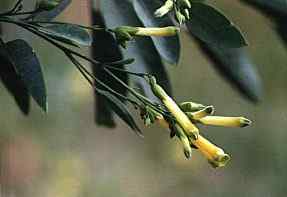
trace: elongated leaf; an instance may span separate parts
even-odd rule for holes
[[[237,27],[236,27],[220,12],[216,9],[209,5],[202,3],[196,3],[194,2],[190,11],[193,18],[186,23],[186,24],[192,34],[204,42],[208,44],[216,45],[220,47],[229,48],[237,48],[248,45],[245,39]]]
[[[87,30],[75,25],[65,24],[53,24],[39,29],[42,31],[42,32],[58,40],[74,46],[80,45],[85,46],[89,46],[92,44],[92,40],[91,36]]]
[[[160,27],[171,26],[173,25],[172,21],[169,17],[157,18],[154,15],[154,11],[161,6],[161,4],[159,0],[134,0],[133,2],[134,8],[138,16],[143,24],[147,27]],[[177,64],[179,60],[180,56],[180,42],[178,34],[177,36],[169,37],[152,37],[152,39],[154,43],[157,50],[163,59],[172,64]]]
[[[198,39],[198,41],[202,49],[208,57],[212,60],[215,67],[223,76],[226,79],[244,96],[248,99],[253,102],[257,102],[261,98],[262,94],[262,87],[260,78],[254,65],[247,54],[244,48],[232,49],[226,49],[211,45],[207,45]]]
[[[276,11],[278,15],[278,12],[286,15],[287,13],[287,1],[285,0],[271,0],[273,1],[267,0],[240,0],[243,2],[247,3],[251,5],[253,5],[263,10],[265,10],[265,12],[274,11]]]
[[[275,0],[271,1],[263,0],[240,0],[243,2],[248,4],[257,9],[265,15],[269,17],[272,21],[275,24],[271,26],[275,28],[275,29],[285,44],[286,47],[287,45],[287,22],[286,24],[287,16],[287,2],[284,0]]]
[[[34,14],[30,16],[33,20],[44,21],[51,21],[53,19],[66,9],[72,1],[73,0],[61,0],[61,2],[58,6],[53,9],[49,11],[45,11]]]
[[[136,134],[142,137],[143,136],[142,133],[137,125],[134,120],[132,116],[126,107],[124,103],[112,94],[107,91],[101,90],[97,90],[97,93],[101,95],[106,98],[110,105],[110,106],[113,110],[124,122],[130,126],[130,128],[136,132]]]
[[[123,52],[126,57],[133,57],[136,61],[135,65],[128,66],[127,70],[134,72],[143,73],[148,73],[152,74],[156,76],[161,86],[171,95],[171,88],[168,77],[163,64],[159,55],[154,45],[154,44],[150,38],[138,38],[133,42],[129,43],[128,49]],[[111,0],[107,1],[101,1],[101,9],[103,12],[104,18],[108,27],[112,27],[111,28],[123,25],[136,26],[143,26],[143,25],[138,18],[131,3],[127,0],[123,0],[119,4],[117,0]],[[151,91],[149,86],[144,79],[138,78],[131,78],[134,84],[142,90],[144,95],[145,95],[152,100],[158,101]],[[113,10],[112,12],[109,10]]]
[[[6,44],[9,56],[10,56],[16,71],[23,81],[29,92],[33,98],[44,111],[47,111],[47,102],[46,89],[44,81],[42,72],[39,61],[34,52],[32,48],[24,40],[16,39],[18,40],[11,41]]]
[[[12,63],[8,53],[7,53],[5,44],[0,38],[0,78],[4,85],[12,96],[13,96],[17,104],[23,113],[23,114],[27,115],[29,113],[30,109],[30,96],[28,91],[24,83],[21,78],[17,73]]]
[[[93,40],[92,54],[93,58],[99,61],[103,62],[118,61],[123,59],[121,52],[113,36],[108,32],[99,31],[95,31],[93,34],[94,42]],[[111,107],[107,103],[106,98],[102,96],[95,92],[96,101],[95,106],[95,120],[97,124],[106,126],[110,127],[114,127],[115,123],[113,118],[112,111]],[[116,90],[123,95],[127,95],[127,89],[122,86],[109,75],[105,72],[98,66],[92,66],[93,73],[99,80],[103,81],[113,89]],[[94,11],[92,15],[93,25],[97,25],[105,28],[105,23],[103,17],[99,11]],[[123,73],[113,73],[119,78],[126,83],[128,83],[128,78],[127,74]],[[117,65],[118,68],[124,69],[124,66]],[[104,87],[99,86],[100,89]]]

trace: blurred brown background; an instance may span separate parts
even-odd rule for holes
[[[117,128],[113,130],[97,127],[93,120],[93,103],[92,90],[63,55],[49,44],[22,31],[13,29],[9,26],[4,30],[12,32],[5,39],[12,39],[16,35],[30,39],[42,63],[46,78],[49,103],[49,112],[46,116],[34,103],[29,117],[24,117],[19,111],[13,100],[0,83],[0,97],[1,109],[0,113],[1,149],[1,192],[8,196],[34,197],[39,196],[49,197],[112,196],[122,197],[197,196],[211,197],[238,196],[284,196],[286,192],[287,166],[286,142],[287,138],[286,126],[287,114],[287,77],[287,51],[272,29],[272,25],[269,20],[252,9],[236,1],[224,0],[208,1],[224,11],[241,29],[249,40],[250,45],[248,49],[262,77],[265,93],[261,103],[255,106],[245,100],[227,83],[216,72],[209,61],[201,54],[196,45],[183,31],[181,35],[182,43],[182,55],[179,67],[168,66],[177,102],[191,99],[216,106],[216,113],[222,115],[243,115],[253,120],[252,127],[241,129],[202,127],[202,133],[232,155],[232,161],[223,169],[213,169],[199,153],[194,153],[192,160],[185,160],[178,140],[170,140],[167,132],[159,127],[143,128],[146,138],[140,139],[119,119]],[[56,20],[85,24],[89,23],[87,0],[74,0],[72,5]]]

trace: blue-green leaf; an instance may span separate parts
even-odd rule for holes
[[[43,75],[39,61],[35,53],[28,43],[21,39],[17,39],[6,43],[6,47],[9,55],[13,63],[14,68],[23,81],[29,92],[33,98],[44,111],[47,111],[47,100],[46,89]]]
[[[213,63],[214,66],[224,78],[228,80],[241,94],[251,101],[255,102],[259,101],[262,95],[262,86],[260,76],[259,76],[255,66],[246,52],[244,48],[230,49],[232,48],[221,48],[214,45],[207,45],[201,41],[198,40],[200,44],[201,48],[210,59]]]
[[[243,2],[248,4],[257,9],[264,14],[269,17],[274,24],[272,26],[277,32],[287,47],[287,22],[286,24],[287,16],[287,1],[283,0],[274,0],[270,1],[266,0],[240,0]]]
[[[54,25],[50,25],[43,27],[39,28],[40,31],[54,38],[55,39],[65,43],[68,44],[75,46],[80,45],[85,46],[89,46],[92,44],[92,40],[91,36],[87,30],[76,25],[68,24],[52,24]]]
[[[260,9],[266,9],[264,10],[268,12],[268,10],[272,11],[276,11],[278,14],[278,12],[283,14],[287,14],[287,1],[285,0],[271,0],[273,1],[267,0],[240,0],[247,3],[251,5],[259,6]]]
[[[118,61],[123,59],[121,52],[112,34],[108,32],[98,31],[94,31],[93,34],[92,56],[98,61],[105,62]],[[112,108],[108,104],[106,98],[102,96],[95,91],[95,120],[97,124],[106,126],[110,127],[114,127],[115,123],[113,117]],[[127,89],[120,84],[113,78],[105,72],[103,72],[102,67],[98,66],[92,66],[93,73],[99,80],[104,81],[108,86],[117,91],[123,95],[127,95]],[[92,15],[93,24],[98,26],[105,27],[105,23],[103,17],[99,11],[94,11]],[[127,74],[122,72],[113,73],[124,82],[128,84],[128,78]],[[120,65],[117,65],[118,68],[124,69],[124,66]],[[103,87],[99,86],[95,83],[99,88],[103,89]]]
[[[9,92],[14,98],[21,111],[26,115],[29,113],[30,109],[30,96],[28,91],[23,81],[16,71],[14,67],[10,57],[7,51],[6,45],[0,38],[0,78],[2,82]]]
[[[229,48],[237,48],[242,47],[247,45],[247,42],[238,28],[230,21],[218,10],[211,6],[203,3],[197,3],[193,2],[190,12],[192,17],[186,24],[192,34],[204,42],[211,45],[216,45],[220,47]]]
[[[126,107],[124,103],[112,94],[107,91],[96,89],[97,93],[102,96],[108,101],[110,106],[113,110],[125,123],[129,125],[131,129],[135,131],[137,135],[143,137],[141,130],[139,128],[135,122],[131,114]]]
[[[150,38],[138,38],[133,42],[129,43],[127,50],[124,50],[123,53],[125,57],[134,57],[136,62],[133,67],[132,64],[126,69],[133,72],[144,73],[149,73],[155,76],[158,80],[161,86],[171,95],[171,87],[165,68],[157,51],[154,44]],[[135,12],[132,4],[127,0],[122,0],[120,4],[117,0],[110,0],[108,1],[101,1],[101,9],[103,13],[104,18],[108,27],[113,28],[123,25],[134,26],[144,26],[138,18]],[[143,94],[151,99],[156,101],[157,99],[153,94],[149,86],[144,79],[138,78],[131,78],[132,82],[138,87],[142,90]],[[109,10],[113,10],[112,12]]]

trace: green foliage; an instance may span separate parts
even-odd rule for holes
[[[17,72],[9,57],[8,52],[7,54],[6,44],[0,39],[1,44],[0,47],[0,78],[2,82],[9,92],[14,98],[17,104],[23,113],[26,115],[29,113],[30,107],[30,95],[23,81]]]
[[[129,125],[131,129],[135,131],[137,135],[142,136],[142,133],[137,125],[134,120],[131,114],[126,107],[124,103],[112,94],[110,92],[98,89],[96,90],[98,94],[105,97],[109,103],[114,112],[128,125]]]
[[[50,36],[59,41],[75,46],[81,45],[84,46],[90,46],[92,42],[92,40],[91,36],[87,30],[83,28],[76,25],[66,24],[52,24],[54,25],[50,25],[43,27],[45,28],[39,28],[40,31]]]
[[[235,48],[231,49],[221,48],[215,45],[205,45],[202,41],[198,40],[200,46],[202,50],[209,59],[215,63],[215,67],[217,71],[237,88],[242,95],[249,100],[255,103],[259,101],[263,93],[260,77],[258,76],[256,68],[251,60],[248,55],[244,48]]]
[[[123,57],[119,47],[115,39],[111,33],[106,31],[94,31],[93,34],[92,57],[102,62],[114,61],[118,61],[123,59]],[[102,125],[110,127],[115,127],[115,122],[113,118],[113,113],[111,108],[106,100],[106,98],[100,95],[95,91],[95,121],[98,125]],[[127,89],[123,87],[119,84],[110,76],[105,72],[103,72],[102,68],[98,66],[92,66],[93,74],[95,77],[102,81],[106,81],[107,85],[113,89],[116,89],[121,95],[127,96]],[[106,27],[102,14],[96,10],[92,16],[94,26]],[[123,82],[128,83],[128,77],[126,73],[118,73],[117,75]],[[123,65],[116,65],[116,68],[121,69],[125,69]],[[104,88],[99,86],[97,87]]]
[[[162,86],[166,89],[169,94],[171,94],[171,86],[164,66],[158,51],[155,46],[154,42],[155,41],[148,37],[146,38],[133,40],[132,42],[126,50],[122,51],[125,58],[126,57],[134,57],[136,60],[136,66],[130,66],[125,69],[128,71],[139,73],[149,73],[155,76],[160,82]],[[116,27],[121,25],[125,25],[139,27],[143,26],[143,24],[138,17],[136,13],[132,4],[127,0],[123,0],[120,5],[117,0],[112,0],[108,1],[101,1],[101,9],[103,17],[108,27]],[[131,78],[131,83],[135,84],[137,88],[141,90],[141,93],[153,101],[157,101],[156,97],[152,93],[150,89],[147,85],[145,80],[140,78],[135,78]],[[109,12],[109,10],[113,10],[113,12]]]
[[[191,11],[192,15],[192,20],[188,21],[187,25],[190,31],[197,37],[208,44],[215,45],[219,47],[226,48],[237,48],[242,47],[247,45],[247,42],[240,32],[236,26],[234,26],[232,22],[226,18],[223,14],[213,7],[203,3],[192,3]]]
[[[256,101],[260,99],[262,90],[260,79],[252,61],[245,50],[247,42],[240,30],[222,13],[217,9],[200,0],[191,1],[187,0],[162,1],[158,0],[124,0],[120,2],[116,0],[106,0],[101,2],[101,7],[95,9],[96,2],[92,0],[93,10],[93,26],[86,26],[69,23],[51,21],[70,4],[71,0],[39,0],[34,11],[23,11],[23,0],[18,0],[12,9],[0,14],[0,23],[10,23],[22,28],[50,43],[66,55],[83,76],[95,90],[95,94],[99,97],[97,103],[97,110],[98,114],[97,122],[110,126],[114,125],[111,112],[113,111],[118,115],[133,129],[139,133],[139,130],[125,106],[129,103],[136,107],[149,106],[153,110],[165,113],[164,109],[158,105],[159,101],[150,89],[144,77],[149,74],[155,76],[163,88],[171,95],[171,85],[163,62],[176,65],[180,59],[180,50],[181,46],[179,36],[163,37],[148,36],[141,38],[128,34],[120,35],[125,38],[122,43],[117,32],[123,33],[125,31],[115,31],[123,27],[130,29],[139,29],[144,30],[148,27],[159,32],[168,26],[178,26],[183,30],[187,30],[188,34],[196,38],[195,41],[199,43],[201,49],[206,54],[223,76],[249,100]],[[39,62],[32,48],[23,40],[19,39],[5,43],[1,39],[0,61],[5,65],[0,72],[0,76],[7,89],[14,97],[18,105],[26,115],[29,111],[29,97],[31,96],[45,112],[47,108],[47,95],[43,76]],[[280,25],[284,23],[282,19],[278,21],[278,16],[274,14],[276,9],[281,16],[286,14],[285,10],[281,8],[287,5],[282,1],[243,0],[262,10],[273,10],[267,13],[271,14]],[[69,47],[92,46],[93,52],[92,59]],[[278,26],[278,32],[286,40],[286,25]],[[84,60],[92,64],[92,74],[79,60]],[[136,59],[136,66],[124,66],[131,63],[129,57]],[[128,83],[133,83],[140,91],[131,88]],[[123,45],[127,49],[120,49],[119,44]],[[128,81],[130,75],[135,75]],[[128,97],[128,91],[133,97]]]
[[[44,81],[42,72],[39,61],[30,45],[23,40],[17,39],[18,40],[11,41],[5,44],[2,50],[5,49],[6,56],[9,61],[9,64],[13,66],[17,74],[21,79],[25,85],[25,86],[31,95],[41,108],[45,111],[47,111],[47,102],[46,89]],[[24,106],[22,105],[25,109],[27,104]]]

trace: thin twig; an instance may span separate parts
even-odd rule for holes
[[[134,75],[138,77],[144,77],[150,75],[146,73],[137,73],[129,71],[119,68],[113,66],[105,65],[103,66],[106,67],[112,70],[113,70],[129,74]]]
[[[24,0],[18,0],[15,4],[13,8],[10,10],[6,12],[0,14],[0,16],[5,16],[13,14],[18,8],[21,4],[23,1]]]
[[[84,66],[82,66],[80,62],[74,58],[72,54],[68,53],[67,52],[67,57],[69,57],[72,62],[85,78],[89,83],[95,90],[96,91],[98,91],[97,87],[94,85],[92,81],[89,77],[90,77],[96,81],[96,83],[97,83],[102,86],[109,91],[114,94],[120,97],[125,100],[129,101],[132,104],[138,106],[139,104],[134,100],[125,96],[124,96],[111,88],[103,82],[90,73]]]

